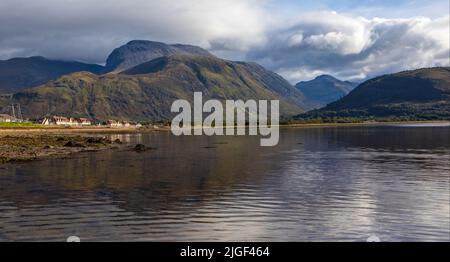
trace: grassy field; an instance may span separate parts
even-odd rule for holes
[[[0,122],[0,128],[43,128],[44,126],[39,124],[29,123],[26,122],[22,123],[14,123]]]

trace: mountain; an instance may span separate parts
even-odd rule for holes
[[[28,58],[15,58],[7,60],[0,60],[0,93],[12,93],[31,87],[37,86],[45,83],[51,80],[56,79],[61,76],[67,74],[80,71],[86,71],[94,73],[99,73],[104,69],[101,65],[89,64],[71,61],[66,61],[52,60],[41,57],[30,57]]]
[[[37,56],[25,58],[14,58],[7,60],[0,60],[0,93],[13,93],[28,88],[44,84],[50,80],[54,80],[64,75],[76,72],[87,71],[95,74],[108,73],[112,72],[115,73],[123,71],[145,62],[164,56],[173,55],[211,55],[208,51],[196,46],[176,44],[170,45],[158,42],[139,40],[134,40],[116,49],[108,56],[105,67],[94,64],[89,64],[73,61],[68,61],[52,60]]]
[[[80,72],[67,75],[43,85],[17,93],[13,97],[13,103],[20,103],[24,117],[36,118],[48,115],[64,115],[78,117],[86,116],[98,120],[117,119],[137,121],[150,120],[171,120],[174,114],[169,111],[173,101],[180,98],[192,101],[194,91],[201,91],[205,100],[213,98],[221,100],[228,99],[275,99],[280,100],[280,111],[284,114],[294,115],[303,112],[303,95],[296,89],[280,76],[254,63],[234,62],[223,60],[210,55],[191,55],[172,55],[161,57],[139,65],[117,74],[96,75],[88,72]]]
[[[306,100],[315,108],[320,108],[325,106],[330,103],[338,100],[346,95],[359,84],[347,81],[342,81],[337,79],[332,76],[328,75],[321,75],[310,81],[305,81],[299,82],[296,86],[305,96]]]
[[[297,118],[315,118],[320,117],[324,118],[341,117],[407,117],[415,119],[450,119],[450,68],[437,67],[435,68],[427,68],[403,72],[381,76],[367,81],[360,85],[343,98],[319,110],[315,110],[303,115],[298,116]]]
[[[199,47],[188,45],[174,44],[176,45],[169,45],[164,43],[144,40],[134,40],[127,43],[127,44],[115,49],[108,57],[106,62],[105,71],[106,73],[111,72],[117,73],[131,68],[135,66],[152,60],[160,57],[172,55],[203,55],[207,56],[211,55],[209,52]]]

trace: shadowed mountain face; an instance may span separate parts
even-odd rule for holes
[[[405,116],[426,119],[450,119],[450,68],[428,68],[402,72],[378,77],[364,82],[343,98],[333,103],[322,109],[313,111],[299,117],[365,117],[369,116],[380,117]]]
[[[37,86],[58,78],[63,75],[75,72],[84,71],[91,72],[96,74],[102,71],[103,67],[99,65],[68,61],[49,60],[42,57],[31,57],[27,58],[16,58],[0,61],[0,93],[12,93],[20,91],[26,88]]]
[[[108,74],[100,76],[86,72],[76,73],[64,76],[55,81],[51,81],[47,84],[18,93],[14,95],[13,101],[22,105],[23,112],[26,117],[35,118],[51,114],[77,116],[87,116],[97,120],[122,119],[138,121],[145,120],[169,120],[174,116],[170,111],[171,103],[179,98],[192,101],[194,92],[199,91],[203,92],[204,99],[257,99],[280,100],[280,113],[290,115],[302,113],[304,96],[298,90],[277,74],[266,70],[257,64],[226,61],[213,56],[191,55],[172,55],[159,58],[142,64],[118,74]]]
[[[357,86],[357,83],[346,81],[342,81],[328,75],[321,75],[314,79],[315,80],[299,82],[296,86],[305,96],[308,102],[315,108],[320,108],[330,103],[338,100],[346,95]]]
[[[172,55],[211,55],[209,52],[199,47],[188,45],[174,44],[176,45],[169,45],[164,43],[141,40],[134,40],[116,49],[108,56],[105,68],[105,72],[112,72],[117,73],[131,68],[135,66],[152,60],[160,57]]]

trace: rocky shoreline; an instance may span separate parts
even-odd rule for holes
[[[62,156],[82,152],[91,152],[109,149],[117,148],[121,145],[121,141],[112,141],[106,137],[98,136],[66,135],[61,134],[59,135],[23,134],[9,135],[0,135],[0,164],[15,162],[29,161],[39,159],[55,156]]]

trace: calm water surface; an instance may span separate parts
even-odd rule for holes
[[[374,127],[282,129],[279,146],[271,148],[261,148],[257,137],[174,137],[169,133],[113,136],[133,144],[142,143],[157,149],[141,153],[126,151],[84,153],[65,159],[52,159],[20,164],[0,165],[0,241],[64,241],[68,236],[77,235],[84,241],[322,241],[326,240],[349,241],[365,241],[370,235],[376,235],[383,241],[450,241],[450,177],[450,126],[385,126]]]

